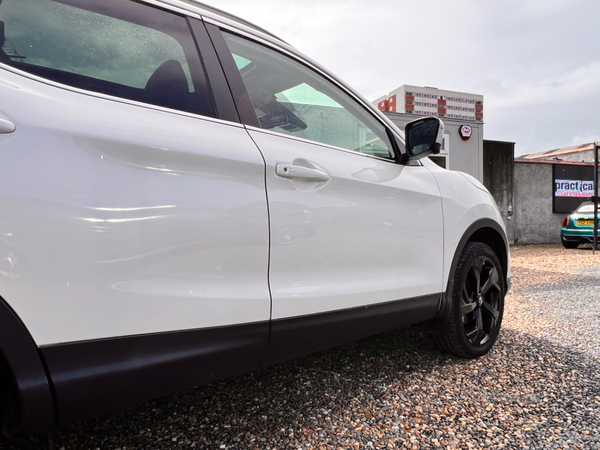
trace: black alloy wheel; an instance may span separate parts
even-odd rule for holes
[[[500,314],[499,310],[501,289],[499,283],[498,271],[492,260],[485,256],[479,256],[472,263],[468,269],[468,273],[462,288],[460,299],[460,312],[465,334],[469,342],[475,346],[481,346],[488,342],[498,327]]]
[[[446,352],[462,358],[473,358],[481,356],[488,352],[494,344],[499,334],[503,315],[505,290],[504,284],[504,277],[501,265],[494,251],[486,244],[475,242],[469,242],[462,251],[455,273],[455,281],[452,297],[453,305],[447,322],[441,333],[432,335],[432,340],[437,347]]]

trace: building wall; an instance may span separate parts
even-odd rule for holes
[[[422,116],[435,116],[460,120],[483,121],[483,95],[444,90],[433,87],[423,87],[408,85],[404,85],[372,102],[382,111],[404,113],[409,113]]]
[[[550,243],[555,244],[560,243],[560,232],[565,214],[552,214],[553,187],[552,182],[552,164],[540,164],[515,162],[514,169],[514,211],[513,218],[514,244],[545,244]]]

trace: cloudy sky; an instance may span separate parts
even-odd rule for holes
[[[516,141],[515,154],[531,153],[600,140],[600,0],[311,0],[293,1],[271,0],[204,0],[204,2],[242,17],[272,32],[328,68],[372,101],[404,84],[435,87],[484,95],[484,139]]]

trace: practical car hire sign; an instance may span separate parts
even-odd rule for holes
[[[561,180],[557,179],[555,182],[555,196],[560,197],[591,197],[594,192],[594,185],[593,181],[579,180]]]

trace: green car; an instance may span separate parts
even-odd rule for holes
[[[594,202],[583,202],[576,210],[575,212],[565,218],[562,225],[561,236],[562,245],[568,249],[572,249],[577,248],[580,244],[589,243],[593,243],[594,207]]]

